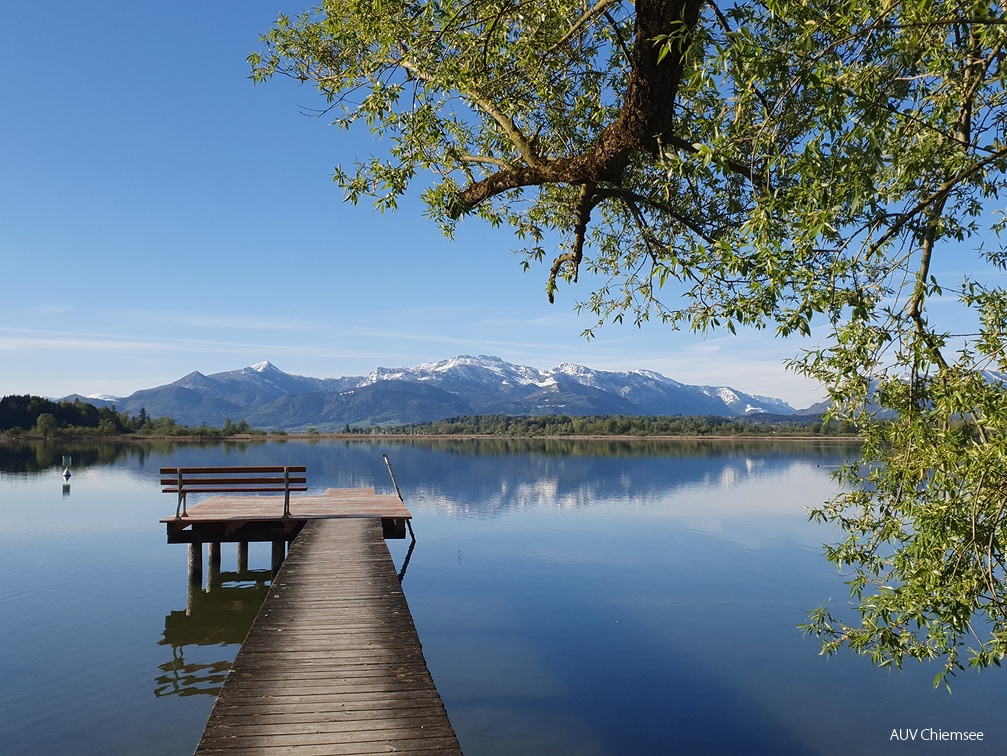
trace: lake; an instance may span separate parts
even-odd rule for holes
[[[466,755],[540,754],[891,753],[893,731],[983,731],[982,742],[901,744],[901,748],[999,754],[1005,750],[1004,678],[999,670],[958,673],[952,695],[931,685],[936,669],[914,664],[902,672],[882,671],[849,654],[828,660],[795,627],[826,598],[845,605],[847,586],[822,555],[821,543],[835,539],[829,528],[808,522],[805,508],[829,498],[836,489],[830,474],[854,448],[837,443],[769,441],[286,441],[222,444],[48,442],[0,445],[0,639],[0,750],[6,754],[186,754],[197,744],[217,690],[267,588],[269,544],[250,544],[248,570],[218,592],[198,595],[187,618],[186,547],[166,544],[161,518],[174,513],[175,497],[159,493],[160,466],[306,464],[311,490],[362,485],[393,492],[381,454],[388,453],[413,520],[417,540],[402,582],[431,671]],[[406,563],[408,541],[388,541],[397,568]],[[235,545],[222,545],[223,571],[236,571]],[[61,479],[63,455],[72,456],[70,483]]]

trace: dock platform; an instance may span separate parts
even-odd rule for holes
[[[214,705],[195,754],[229,756],[264,753],[317,754],[370,754],[374,753],[461,754],[459,744],[424,659],[421,645],[384,537],[380,517],[343,515],[308,519],[290,548]],[[203,504],[190,510],[190,520]],[[292,500],[291,514],[298,510]]]
[[[371,488],[329,489],[320,493],[289,496],[289,516],[284,516],[283,498],[266,495],[216,495],[190,507],[185,515],[162,518],[160,522],[166,525],[168,543],[216,543],[227,542],[292,541],[307,521],[318,519],[341,518],[379,518],[386,538],[405,538],[407,521],[412,516],[396,494],[378,494]]]

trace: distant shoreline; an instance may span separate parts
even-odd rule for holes
[[[775,434],[642,435],[637,434],[551,435],[437,434],[326,433],[244,434],[222,436],[190,435],[86,434],[62,434],[46,438],[36,434],[20,434],[15,437],[0,431],[0,443],[23,442],[48,442],[71,441],[110,442],[242,443],[281,442],[289,440],[334,440],[368,442],[381,441],[472,440],[495,440],[648,441],[672,442],[677,441],[751,441],[755,440],[842,443],[860,442],[863,438],[855,435]]]

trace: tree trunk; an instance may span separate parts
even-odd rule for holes
[[[703,0],[636,0],[635,38],[623,108],[616,120],[602,131],[591,150],[583,154],[565,157],[540,165],[503,169],[461,191],[459,212],[470,210],[493,196],[517,187],[559,183],[575,185],[603,183],[618,185],[634,153],[641,151],[656,153],[660,142],[669,143],[673,132],[675,99],[681,78],[690,35],[698,20]],[[681,44],[658,62],[661,45],[653,41],[659,35],[673,35],[681,33]]]

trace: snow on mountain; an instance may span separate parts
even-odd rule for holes
[[[699,389],[708,396],[717,398],[732,410],[732,414],[739,415],[747,415],[761,413],[782,414],[780,415],[794,414],[795,410],[782,400],[768,397],[747,394],[728,387],[718,387],[704,386]]]
[[[728,407],[733,415],[752,415],[762,413],[770,413],[774,415],[794,415],[794,409],[781,400],[747,394],[738,391],[725,386],[704,386],[699,388],[707,397],[716,397]]]
[[[758,413],[792,414],[796,411],[782,400],[748,394],[730,387],[685,385],[653,371],[613,372],[567,363],[545,370],[509,363],[498,357],[461,355],[437,362],[423,363],[411,368],[377,368],[366,376],[321,379],[288,374],[266,360],[246,368],[208,375],[195,371],[168,385],[144,390],[120,400],[120,408],[135,415],[143,407],[151,417],[166,415],[186,424],[221,424],[225,417],[248,420],[257,427],[286,429],[417,422],[441,419],[459,414],[504,414],[517,415],[572,414],[707,415],[740,416]]]
[[[424,363],[410,369],[400,369],[396,377],[409,375],[415,380],[448,381],[477,386],[495,386],[505,381],[517,385],[528,385],[541,384],[546,378],[542,371],[509,363],[497,357],[462,355],[435,363]],[[387,374],[384,379],[390,378],[391,374]]]
[[[384,380],[401,380],[431,383],[437,385],[463,386],[477,392],[499,392],[503,386],[506,392],[524,388],[547,387],[556,383],[549,371],[541,371],[530,367],[511,364],[497,357],[483,355],[479,356],[460,355],[453,358],[433,363],[423,363],[412,368],[378,368],[365,379],[368,384]]]

